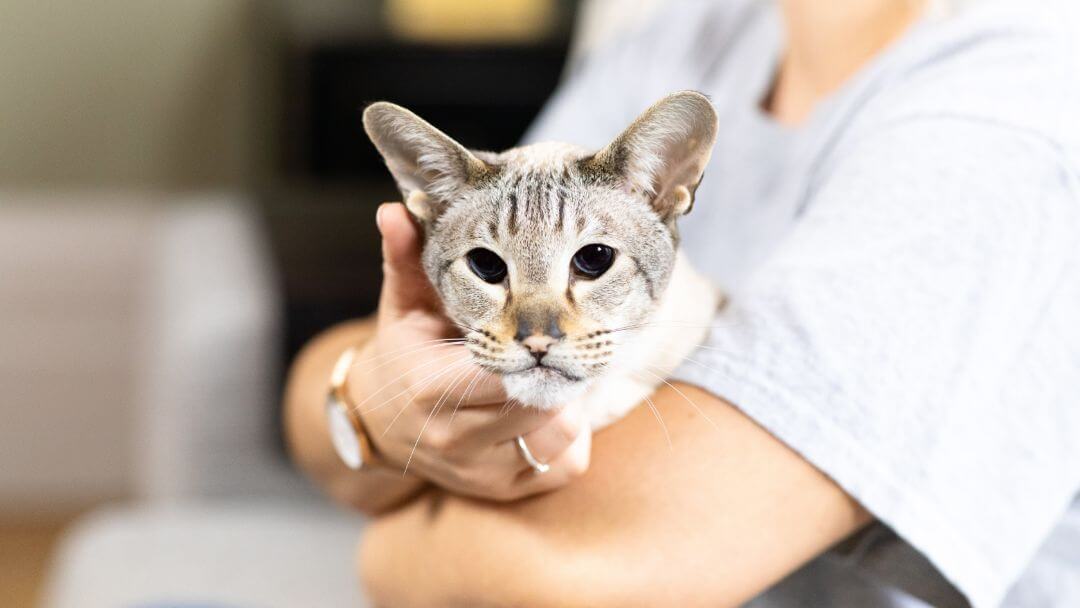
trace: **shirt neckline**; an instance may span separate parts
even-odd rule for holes
[[[929,25],[940,20],[944,14],[939,2],[929,1],[922,13],[899,36],[863,65],[839,87],[819,100],[799,124],[786,124],[779,121],[763,108],[763,101],[775,82],[782,58],[784,35],[780,8],[776,2],[770,2],[762,5],[762,12],[748,31],[744,41],[755,39],[762,41],[759,45],[742,44],[736,60],[750,66],[744,75],[745,93],[738,101],[736,108],[747,121],[761,129],[779,136],[794,136],[801,133],[811,132],[829,116],[833,108],[859,88],[861,83],[874,74],[923,30]]]

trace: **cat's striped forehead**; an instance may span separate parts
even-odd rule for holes
[[[529,283],[541,284],[552,279],[552,269],[565,268],[568,256],[591,240],[615,240],[622,244],[626,253],[635,257],[642,272],[658,282],[667,266],[667,258],[674,249],[674,235],[643,199],[628,194],[621,185],[590,165],[591,152],[573,145],[558,143],[540,143],[513,149],[499,154],[476,154],[490,170],[475,185],[464,199],[452,205],[439,220],[428,242],[444,252],[453,251],[458,254],[481,243],[503,256],[517,268],[519,278]]]
[[[496,168],[496,173],[483,189],[485,197],[501,203],[499,213],[488,213],[481,219],[486,222],[488,231],[495,238],[515,237],[525,229],[532,233],[562,232],[570,214],[578,225],[578,230],[584,229],[584,215],[579,212],[587,182],[580,169],[580,160],[589,156],[585,150],[572,145],[556,143],[540,143],[507,151],[487,158],[489,166]]]

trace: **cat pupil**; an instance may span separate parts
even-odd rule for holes
[[[578,273],[590,279],[594,279],[600,276],[610,268],[614,259],[614,249],[608,246],[600,244],[590,244],[580,249],[573,257],[573,264]]]
[[[469,266],[473,273],[486,282],[494,284],[502,282],[506,275],[507,269],[505,262],[496,254],[488,249],[480,248],[476,248],[471,250],[465,255]]]

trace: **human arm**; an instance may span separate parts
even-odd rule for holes
[[[419,491],[426,484],[416,476],[406,477],[389,468],[356,472],[345,466],[332,447],[323,407],[330,375],[338,356],[348,348],[366,343],[374,332],[374,318],[342,324],[326,331],[308,344],[293,363],[286,386],[284,414],[288,445],[293,460],[335,500],[370,514],[376,514],[394,507]]]
[[[728,403],[688,384],[661,389],[652,399],[671,437],[670,448],[657,419],[643,406],[594,438],[592,466],[584,477],[561,491],[507,504],[477,501],[434,492],[371,525],[364,534],[360,562],[366,588],[379,606],[725,606],[745,601],[868,522],[871,516],[832,481]]]

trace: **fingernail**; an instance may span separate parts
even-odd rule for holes
[[[382,217],[384,210],[387,205],[388,204],[384,203],[378,206],[375,219],[378,228],[381,234],[383,229],[382,222]]]

